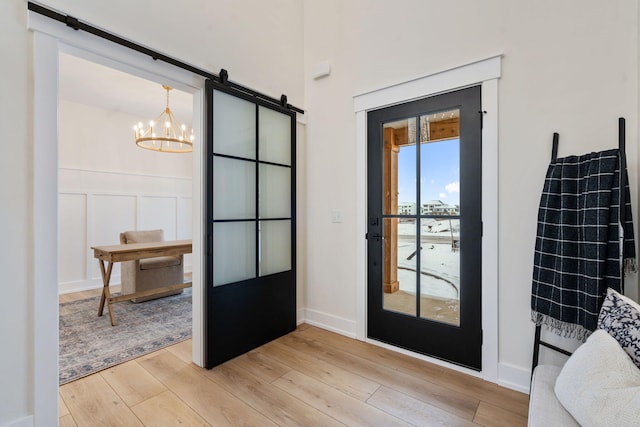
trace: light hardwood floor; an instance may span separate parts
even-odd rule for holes
[[[437,426],[527,426],[528,396],[467,375],[307,325],[301,325],[296,331],[211,370],[202,369],[191,363],[191,341],[186,341],[70,383],[60,386],[60,426],[96,426],[251,425],[255,426],[294,425],[321,426],[344,425],[391,426],[402,425]]]

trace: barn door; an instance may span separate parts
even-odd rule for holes
[[[220,83],[208,82],[207,99],[207,158],[206,215],[207,251],[205,325],[205,366],[210,368],[294,330],[296,326],[295,213],[295,113],[233,90]]]

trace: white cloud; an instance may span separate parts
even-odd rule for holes
[[[450,183],[445,186],[445,190],[449,193],[459,193],[460,189],[460,183],[458,182],[453,182],[451,183]]]
[[[447,197],[447,194],[445,193],[439,193],[439,197],[443,199]]]

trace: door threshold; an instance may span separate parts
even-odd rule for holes
[[[372,338],[366,337],[364,341],[369,344],[373,345],[405,355],[449,369],[469,375],[484,380],[491,381],[485,378],[482,371],[478,371],[461,366],[457,364],[433,357],[412,351],[383,342]]]

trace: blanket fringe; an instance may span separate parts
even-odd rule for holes
[[[531,310],[531,320],[538,326],[544,325],[546,329],[551,331],[562,337],[575,339],[584,342],[593,333],[580,325],[564,322],[550,316]]]

